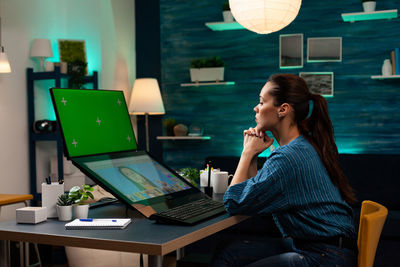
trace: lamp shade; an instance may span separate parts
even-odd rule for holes
[[[160,115],[165,114],[165,111],[157,79],[151,78],[141,78],[135,80],[131,95],[129,109],[130,114],[141,115],[145,114],[154,115]]]
[[[0,52],[0,73],[9,73],[11,72],[11,68],[6,53],[2,52]]]
[[[50,40],[48,39],[34,39],[31,49],[30,54],[31,57],[53,57],[53,54]]]
[[[301,0],[229,0],[229,3],[232,14],[238,23],[249,30],[261,34],[267,34],[278,31],[291,23],[296,17],[299,11],[301,4]]]

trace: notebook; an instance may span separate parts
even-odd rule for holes
[[[68,159],[85,174],[129,207],[138,211],[147,218],[162,223],[191,225],[218,215],[225,212],[223,204],[219,202],[214,201],[170,168],[145,151],[138,151],[137,146],[130,119],[122,91],[51,88],[50,91],[64,145],[64,152]]]
[[[80,219],[76,219],[73,221],[66,224],[65,223],[65,228],[69,230],[72,229],[72,230],[89,229],[124,229],[131,221],[131,219],[123,219],[117,218],[119,219],[93,219],[90,221],[81,221]]]

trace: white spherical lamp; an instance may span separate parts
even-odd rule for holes
[[[301,4],[301,0],[229,0],[229,3],[232,14],[238,23],[249,30],[261,34],[267,34],[278,31],[291,23],[296,17],[299,11]]]

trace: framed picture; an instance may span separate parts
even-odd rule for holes
[[[58,39],[59,53],[60,57],[60,61],[69,63],[78,61],[82,62],[87,63],[86,50],[85,41],[83,40],[76,40]],[[86,72],[87,74],[87,70],[86,68]]]
[[[303,68],[303,34],[285,34],[279,36],[279,65],[281,69],[296,68]]]
[[[307,38],[307,62],[342,62],[342,37],[325,37],[323,38]]]
[[[301,72],[300,71],[299,76],[304,79],[308,86],[311,93],[317,94],[321,94],[322,96],[329,97],[333,97],[334,93],[334,73],[332,72]]]

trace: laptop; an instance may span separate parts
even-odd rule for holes
[[[225,212],[223,204],[213,200],[197,188],[193,186],[173,170],[157,160],[147,152],[137,150],[137,144],[131,123],[130,117],[122,91],[52,88],[50,92],[52,100],[63,141],[65,156],[86,175],[128,206],[136,210],[149,219],[160,223],[192,225],[218,215]]]

